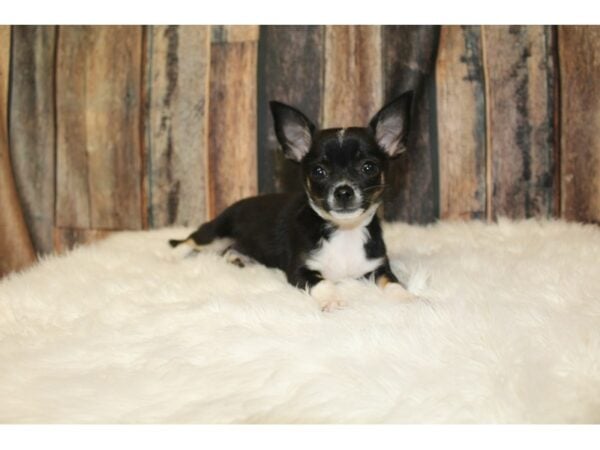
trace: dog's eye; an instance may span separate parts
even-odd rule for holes
[[[365,162],[362,167],[362,171],[365,175],[372,176],[376,175],[378,172],[378,167],[374,164],[371,162]]]
[[[316,179],[321,179],[326,177],[327,175],[327,171],[321,166],[314,166],[311,172],[312,176]]]

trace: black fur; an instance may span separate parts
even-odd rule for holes
[[[375,116],[367,128],[356,127],[344,129],[342,136],[340,128],[318,130],[299,110],[277,102],[271,103],[277,137],[287,157],[298,162],[301,169],[305,192],[290,194],[270,194],[244,199],[230,206],[213,220],[204,224],[186,239],[168,241],[173,247],[190,240],[199,246],[208,244],[217,238],[233,238],[232,249],[270,267],[278,268],[284,271],[290,283],[301,288],[312,287],[324,279],[322,275],[306,266],[307,258],[344,222],[336,220],[336,215],[369,209],[370,206],[379,204],[384,188],[389,159],[396,156],[404,148],[412,93],[408,92],[387,105]],[[384,258],[381,266],[363,276],[385,277],[388,282],[399,282],[390,269],[379,219],[374,214],[367,226],[369,238],[364,246],[367,259]]]

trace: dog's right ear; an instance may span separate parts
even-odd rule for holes
[[[315,127],[307,117],[298,110],[288,105],[275,101],[271,101],[270,106],[275,125],[275,130],[277,138],[282,147],[285,157],[299,163],[309,151],[312,144],[312,139]]]
[[[370,127],[374,133],[376,141],[382,150],[387,154],[389,158],[394,158],[406,150],[408,131],[409,131],[410,113],[413,96],[413,91],[407,91],[400,96],[383,107],[373,118],[370,123]]]

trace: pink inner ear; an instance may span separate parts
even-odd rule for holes
[[[286,124],[283,129],[289,147],[292,154],[289,158],[299,161],[308,153],[311,143],[311,135],[309,129],[299,124],[291,123],[293,124]]]
[[[398,115],[392,115],[390,116],[381,118],[377,125],[375,136],[378,143],[389,156],[394,156],[404,150],[404,148],[400,143],[402,132],[402,118]]]

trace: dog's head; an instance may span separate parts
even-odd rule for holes
[[[274,101],[269,104],[274,118],[276,135],[286,157],[301,164],[304,187],[308,195],[312,208],[322,217],[339,225],[353,222],[368,214],[372,215],[379,205],[386,182],[386,175],[389,159],[396,157],[406,149],[406,145],[412,96],[412,90],[403,94],[382,108],[373,118],[367,127],[334,128],[319,130],[313,124],[302,112],[290,106]]]

